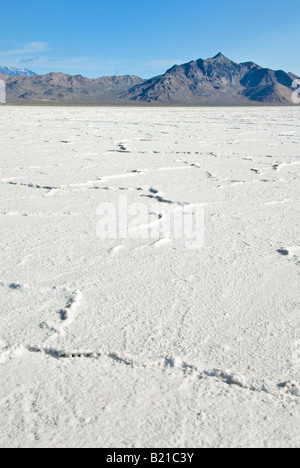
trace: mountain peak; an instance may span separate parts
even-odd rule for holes
[[[212,58],[212,60],[223,61],[230,61],[231,63],[231,60],[229,59],[220,52],[217,55]]]
[[[226,57],[221,53],[223,52],[219,52],[216,56],[212,57],[215,58],[213,59],[220,58]]]

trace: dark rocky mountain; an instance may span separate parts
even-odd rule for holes
[[[1,75],[7,85],[7,102],[17,104],[85,104],[90,105],[113,104],[138,105],[147,104],[174,105],[243,105],[268,104],[272,105],[287,104],[292,104],[293,82],[297,77],[291,73],[266,69],[252,62],[235,63],[220,53],[213,58],[205,60],[200,59],[181,65],[175,65],[163,75],[144,80],[136,76],[103,77],[96,79],[85,78],[80,75],[74,76],[56,73],[38,76],[19,76],[9,77]]]
[[[8,76],[36,76],[36,73],[24,68],[21,69],[13,67],[0,67],[0,74],[2,74]]]
[[[215,58],[204,60],[200,59],[183,65],[175,65],[162,76],[154,77],[122,94],[121,98],[141,102],[151,103],[156,102],[164,104],[170,103],[185,104],[222,104],[226,105],[233,104],[267,103],[272,104],[292,104],[292,85],[295,75],[263,68],[252,62],[237,64],[220,53]]]

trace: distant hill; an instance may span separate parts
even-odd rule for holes
[[[36,76],[36,73],[26,69],[20,69],[12,67],[0,67],[0,74],[8,76]]]
[[[117,96],[135,86],[144,82],[144,80],[136,76],[122,76],[104,77],[96,79],[91,79],[85,78],[81,75],[73,76],[60,73],[50,73],[50,74],[31,77],[18,76],[12,77],[6,79],[7,101],[13,103],[53,103],[76,104],[108,104],[118,100]]]
[[[7,97],[7,102],[17,104],[70,104],[103,105],[107,104],[144,105],[250,105],[260,104],[269,105],[286,105],[293,104],[292,97],[293,90],[292,85],[297,76],[280,70],[276,71],[262,67],[252,62],[236,63],[220,53],[214,57],[206,60],[201,59],[181,65],[175,65],[164,74],[147,80],[134,76],[117,76],[92,79],[85,78],[81,75],[73,76],[60,73],[52,73],[45,75],[23,76],[25,75],[7,76],[1,75],[4,69],[0,67],[0,77],[6,81]]]

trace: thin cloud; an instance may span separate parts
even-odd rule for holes
[[[20,62],[17,62],[21,64],[24,63],[30,63],[35,62],[40,59],[38,58],[40,57],[32,57],[28,58],[24,58],[18,61]]]
[[[38,53],[44,52],[50,50],[49,43],[47,42],[30,42],[25,44],[23,48],[3,51],[1,53],[2,56],[7,56],[26,55],[32,55]]]

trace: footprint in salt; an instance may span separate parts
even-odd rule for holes
[[[288,258],[288,259],[296,261],[296,264],[300,264],[300,247],[296,246],[292,246],[288,248],[287,249],[283,248],[277,250],[278,253],[283,256]]]

